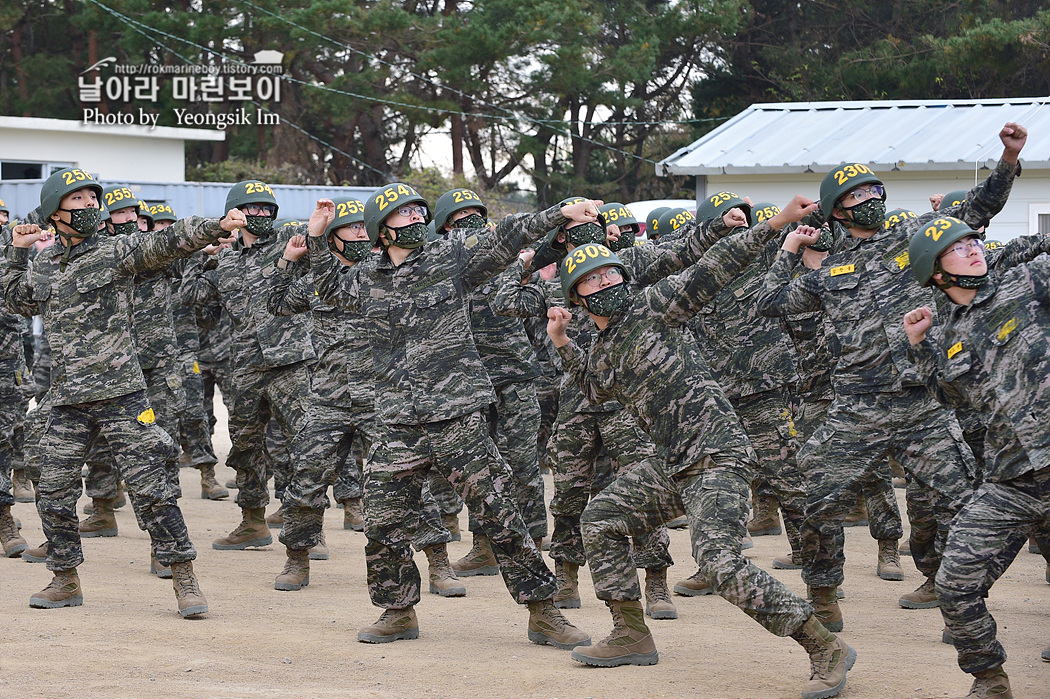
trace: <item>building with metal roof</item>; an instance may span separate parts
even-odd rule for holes
[[[656,167],[657,175],[696,175],[697,202],[706,198],[707,193],[728,190],[759,200],[783,204],[797,192],[816,199],[822,177],[842,162],[860,162],[872,168],[887,185],[889,208],[904,207],[921,213],[930,210],[929,195],[968,188],[985,178],[1003,150],[998,134],[1005,122],[1018,122],[1027,128],[1030,135],[1021,156],[1024,174],[1016,180],[1009,203],[993,222],[988,236],[1003,240],[1031,232],[1050,234],[1050,97],[988,100],[912,100],[755,104],[690,145],[661,160]]]

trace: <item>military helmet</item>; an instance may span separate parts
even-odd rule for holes
[[[150,213],[156,222],[165,221],[176,221],[178,218],[172,208],[165,202],[150,206]]]
[[[363,223],[365,219],[365,204],[356,198],[348,197],[334,199],[335,209],[335,217],[326,227],[324,233],[326,237],[339,228],[356,223]]]
[[[997,249],[1002,247],[1005,245],[1001,241],[995,240],[985,240],[984,242],[985,250],[988,251]]]
[[[435,229],[444,227],[454,213],[467,208],[478,208],[483,218],[488,218],[488,210],[479,195],[470,189],[458,188],[449,191],[441,195],[435,203],[434,217]]]
[[[656,207],[649,212],[646,219],[646,229],[647,237],[654,239],[660,235],[658,228],[659,217],[664,213],[670,209],[670,207],[663,206],[661,207]]]
[[[4,200],[0,199],[0,212],[4,212],[5,213],[10,214],[10,211]]]
[[[90,188],[95,192],[99,202],[99,207],[103,206],[102,186],[96,182],[90,174],[80,168],[64,168],[57,171],[45,180],[41,190],[40,199],[40,212],[46,222],[52,215],[58,211],[62,199],[69,194],[83,188]]]
[[[151,213],[150,207],[148,203],[142,200],[138,200],[138,215],[147,219],[148,225],[148,230],[152,231],[154,229],[155,221]]]
[[[376,246],[379,236],[379,228],[388,216],[393,213],[401,206],[417,202],[423,204],[427,209],[424,221],[428,224],[432,219],[429,204],[412,186],[402,183],[392,183],[384,187],[376,189],[365,204],[364,211],[364,220],[369,241]]]
[[[700,205],[696,213],[697,220],[704,221],[722,217],[732,208],[741,208],[744,212],[749,226],[752,225],[752,207],[738,195],[732,192],[722,191],[707,197]]]
[[[748,218],[752,223],[759,222],[764,222],[781,213],[780,207],[770,202],[755,203],[751,208],[751,217]]]
[[[955,190],[944,195],[941,201],[939,208],[940,209],[957,206],[964,203],[969,192],[968,190]]]
[[[670,208],[661,214],[657,223],[657,229],[660,236],[670,235],[676,232],[683,226],[689,222],[695,220],[694,215],[685,208]]]
[[[614,202],[606,204],[599,208],[599,212],[603,217],[607,226],[615,223],[621,230],[621,235],[616,241],[609,244],[610,249],[615,252],[635,245],[637,235],[640,230],[640,224],[631,210],[621,203]],[[625,233],[624,229],[628,230],[629,234]]]
[[[820,188],[820,210],[827,221],[832,219],[832,212],[839,199],[846,195],[856,187],[863,184],[883,184],[877,175],[867,166],[860,163],[844,163],[831,171],[823,178]]]
[[[604,266],[615,266],[619,268],[624,278],[625,282],[629,280],[629,272],[617,255],[604,245],[593,243],[589,243],[576,248],[562,259],[559,268],[563,297],[571,304],[580,304],[580,298],[574,287],[583,277],[594,270]]]
[[[909,242],[909,261],[915,277],[921,286],[930,285],[938,258],[948,247],[965,237],[978,235],[970,226],[960,219],[949,217],[942,217],[933,220],[922,230],[915,233]]]
[[[909,219],[918,218],[918,214],[910,210],[902,208],[898,208],[887,212],[883,228],[888,230],[898,224]]]
[[[279,209],[274,193],[269,185],[256,179],[239,182],[232,187],[227,196],[224,210],[238,209],[249,204],[270,204],[274,206],[274,213],[272,218],[276,220]]]
[[[100,204],[104,207],[103,220],[109,220],[111,212],[126,208],[130,208],[135,207],[137,216],[139,214],[141,205],[138,199],[127,185],[111,185],[103,188]]]
[[[549,247],[553,249],[558,255],[559,259],[566,254],[567,250],[566,241],[558,241],[558,233],[565,230],[565,226],[569,223],[576,223],[571,221],[566,221],[566,223],[548,231],[545,241]],[[576,196],[565,198],[558,203],[559,208],[569,205],[586,201],[583,197]],[[597,218],[597,223],[604,229],[606,224],[604,218],[600,212]]]

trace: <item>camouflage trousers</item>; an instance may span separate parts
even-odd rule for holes
[[[271,369],[242,368],[234,375],[229,415],[229,428],[232,446],[225,464],[237,470],[237,504],[244,509],[264,508],[270,501],[267,483],[267,466],[270,457],[266,454],[267,428],[271,418],[275,418],[284,437],[295,434],[304,421],[310,390],[309,370],[304,362]]]
[[[903,535],[902,521],[892,481],[892,473],[887,459],[885,468],[876,469],[872,478],[863,482],[861,494],[864,498],[869,533],[876,541],[888,540],[898,541]],[[829,391],[828,397],[815,398],[807,394],[798,396],[795,408],[795,424],[799,434],[799,440],[804,444],[818,427],[825,422],[832,402]]]
[[[554,523],[550,552],[551,558],[583,566],[589,561],[582,537],[580,519],[590,498],[601,492],[596,486],[603,447],[615,464],[613,477],[618,477],[641,463],[656,456],[656,448],[627,411],[622,409],[615,412],[593,413],[574,413],[562,410],[551,444],[556,456],[551,460],[555,492],[550,505]],[[667,568],[674,564],[668,549],[669,537],[666,528],[658,525],[634,541],[633,557],[638,568]]]
[[[205,399],[204,387],[199,364],[192,356],[184,355],[180,359],[185,397],[184,408],[178,413],[179,427],[179,443],[184,451],[189,457],[191,465],[198,469],[208,466],[213,466],[218,462],[211,439],[211,427],[204,403]]]
[[[844,542],[843,521],[855,504],[859,493],[875,488],[887,468],[887,457],[893,456],[912,479],[906,494],[911,531],[910,541],[913,559],[919,571],[928,577],[935,576],[951,520],[972,493],[973,459],[953,412],[934,402],[922,388],[915,387],[900,392],[836,396],[824,424],[817,428],[798,454],[799,465],[808,487],[807,510],[801,533],[803,549],[803,580],[812,587],[838,586],[843,582]]]
[[[756,479],[764,483],[773,497],[779,502],[789,544],[793,554],[797,556],[801,554],[799,531],[804,517],[806,498],[804,482],[796,462],[797,442],[797,431],[793,422],[791,402],[786,391],[775,389],[740,398],[736,398],[731,401],[743,427],[758,457],[756,468]]]
[[[996,624],[985,604],[984,594],[1005,571],[1021,550],[1031,533],[1050,534],[1050,467],[1009,481],[983,483],[953,521],[940,568],[936,577],[936,589],[942,615],[958,653],[959,666],[964,672],[973,673],[1002,666],[1007,657],[1004,648],[996,638]]]
[[[295,437],[293,431],[287,435],[276,418],[270,418],[266,428],[263,454],[267,479],[272,478],[274,483],[274,496],[276,500],[283,501],[286,488],[292,477],[291,437]]]
[[[358,499],[362,497],[363,491],[363,473],[364,457],[367,453],[373,440],[374,430],[374,424],[373,430],[368,437],[363,431],[356,431],[351,446],[351,453],[342,469],[340,469],[333,487],[333,494],[336,502],[344,502],[350,499]],[[431,498],[431,502],[436,509],[436,505]]]
[[[787,636],[798,630],[813,612],[812,607],[777,579],[741,555],[740,542],[743,536],[749,484],[752,476],[744,449],[707,456],[704,461],[669,477],[658,459],[648,459],[622,474],[587,506],[582,519],[583,536],[596,595],[601,600],[639,600],[641,593],[634,563],[631,558],[628,537],[641,537],[674,518],[684,515],[689,519],[692,548],[701,571],[718,594],[776,635]]]
[[[42,457],[41,444],[51,407],[50,391],[45,391],[38,400],[36,407],[29,411],[25,418],[23,451],[24,455],[24,465],[26,476],[32,483],[39,483]]]
[[[495,388],[497,402],[489,407],[488,420],[491,435],[501,455],[515,477],[514,492],[517,505],[532,538],[541,539],[547,535],[547,516],[544,498],[544,487],[536,451],[536,436],[540,423],[540,409],[534,384],[530,381],[503,385]],[[432,474],[428,484],[441,509],[450,514],[459,512],[449,505],[459,499],[447,481]],[[474,515],[470,513],[468,529],[475,534],[482,531]]]
[[[552,376],[543,375],[534,381],[540,410],[540,421],[537,436],[537,452],[538,460],[541,470],[551,468],[547,456],[548,445],[557,419],[558,411],[561,379],[560,375]]]
[[[22,469],[24,464],[23,451],[25,414],[28,401],[22,389],[25,376],[25,366],[21,359],[0,360],[0,506],[14,504],[11,479],[11,470]]]
[[[200,369],[203,394],[203,403],[209,425],[210,433],[214,434],[216,419],[213,407],[216,387],[218,387],[228,412],[231,406],[229,401],[233,393],[230,360],[218,361],[206,361],[198,359],[198,365]]]
[[[41,443],[42,456],[38,508],[49,545],[47,567],[54,571],[77,567],[83,560],[76,505],[81,492],[81,469],[91,443],[100,434],[123,460],[123,475],[137,516],[146,526],[158,561],[164,564],[193,560],[196,556],[165,465],[176,457],[173,439],[152,418],[146,391],[139,391],[117,398],[82,404],[54,406],[50,409]]]
[[[371,600],[377,607],[399,609],[416,604],[420,598],[420,575],[412,557],[410,542],[417,522],[415,514],[420,510],[421,490],[428,471],[435,470],[447,479],[477,518],[489,540],[509,592],[518,604],[553,598],[557,588],[555,577],[545,564],[518,511],[513,494],[514,478],[491,438],[483,412],[477,411],[454,419],[418,425],[381,425],[366,463],[364,493],[367,580]]]
[[[356,479],[357,464],[353,456],[353,442],[361,435],[369,445],[375,438],[375,416],[372,406],[339,406],[310,403],[304,421],[291,443],[292,474],[284,493],[282,504],[284,523],[279,539],[290,549],[308,549],[320,543],[324,512],[330,504],[327,492],[347,470],[353,472]]]

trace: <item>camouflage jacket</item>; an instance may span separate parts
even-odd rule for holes
[[[65,246],[57,244],[36,255],[31,272],[28,266],[29,250],[11,246],[6,250],[8,264],[3,271],[3,283],[8,307],[15,312],[27,315],[40,314],[52,349],[51,394],[54,405],[78,404],[108,399],[145,389],[146,385],[137,359],[131,331],[132,278],[135,274],[163,268],[179,257],[184,257],[214,241],[222,233],[217,220],[189,217],[164,230],[137,236],[94,236],[73,247],[64,270],[61,262]]]
[[[246,246],[236,243],[233,247],[221,250],[216,257],[215,276],[204,272],[185,276],[183,282],[183,301],[196,305],[207,306],[217,298],[228,313],[233,325],[231,359],[234,369],[250,368],[271,369],[315,359],[310,332],[311,324],[309,315],[274,316],[266,308],[266,297],[276,268],[275,263],[282,255],[288,239],[294,235],[307,233],[306,226],[286,226]]]
[[[522,270],[519,262],[506,271],[482,284],[470,295],[471,311],[471,325],[474,341],[492,385],[496,387],[533,380],[541,375],[541,369],[525,331],[522,319],[498,315],[493,309],[491,301],[498,287],[508,283],[515,284],[520,282]]]
[[[174,303],[171,291],[171,264],[163,269],[141,272],[134,275],[131,319],[134,341],[140,366],[144,370],[174,366],[178,356],[178,347],[174,324],[173,309]],[[134,233],[132,237],[151,235],[148,233]]]
[[[869,239],[847,239],[845,250],[826,257],[820,270],[814,270],[792,279],[799,255],[782,251],[772,266],[757,299],[761,314],[776,317],[822,310],[830,350],[836,361],[832,381],[836,395],[894,392],[920,383],[914,367],[907,358],[909,344],[900,321],[904,314],[918,306],[933,305],[931,291],[916,284],[909,265],[908,246],[912,234],[935,218],[954,215],[973,226],[982,225],[1003,207],[1008,197],[1017,166],[1001,161],[987,180],[976,187],[972,196],[958,206],[904,220],[893,227],[880,229]]]
[[[283,270],[278,267],[272,279],[267,304],[268,311],[276,315],[311,314],[313,319],[313,341],[318,360],[311,373],[311,393],[321,404],[344,407],[363,406],[372,409],[375,396],[374,388],[375,377],[367,324],[360,315],[322,302],[315,293],[311,276],[296,277],[296,272],[305,265],[294,264]],[[345,274],[350,268],[341,266],[340,274]]]
[[[22,337],[26,326],[26,320],[24,316],[9,311],[3,303],[2,293],[0,293],[0,332],[0,362],[20,358],[25,361],[24,348]],[[10,245],[11,241],[10,226],[4,226],[3,231],[0,235],[0,245]]]
[[[342,274],[323,237],[309,237],[309,251],[316,290],[323,301],[361,313],[366,319],[376,375],[376,418],[386,424],[420,424],[457,418],[495,402],[496,397],[471,335],[469,293],[508,267],[523,248],[566,220],[557,206],[537,214],[508,216],[482,241],[473,230],[453,230],[445,240],[436,240],[412,251],[402,264],[395,266],[387,254],[373,255]]]
[[[183,304],[180,297],[181,283],[186,270],[189,266],[189,260],[177,260],[169,269],[169,277],[173,302],[172,310],[177,346],[180,355],[196,358],[200,350],[199,331],[196,321],[196,312],[192,305]]]
[[[745,447],[752,461],[756,458],[747,436],[719,383],[713,378],[695,338],[685,324],[730,281],[743,271],[777,232],[764,222],[714,244],[696,265],[635,293],[629,308],[610,317],[606,329],[597,331],[587,352],[572,342],[559,348],[565,367],[591,401],[617,399],[636,417],[640,427],[650,435],[666,462],[667,472],[672,475],[701,462],[706,456],[733,448]]]
[[[980,288],[972,303],[966,306],[953,305],[943,313],[940,333],[911,348],[910,354],[927,386],[937,399],[951,407],[969,404],[988,417],[985,457],[985,479],[992,481],[1007,481],[1050,465],[1050,335],[1050,258],[1043,254],[1030,263],[991,273],[989,282]]]
[[[214,264],[214,259],[204,253],[200,252],[188,258],[182,272],[178,294],[181,308],[189,309],[193,312],[198,334],[197,360],[203,364],[212,365],[221,364],[229,360],[231,354],[232,336],[232,323],[228,313],[219,301],[218,294],[218,274],[214,266],[209,267],[208,263]]]

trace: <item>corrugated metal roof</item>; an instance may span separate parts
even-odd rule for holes
[[[754,104],[697,141],[657,163],[657,175],[697,175],[822,172],[845,161],[865,163],[883,169],[916,170],[951,170],[973,168],[975,163],[992,166],[1003,150],[997,134],[1004,123],[1011,121],[1024,125],[1030,134],[1021,158],[1026,168],[1050,169],[1050,97],[999,100],[815,102],[805,103]]]

